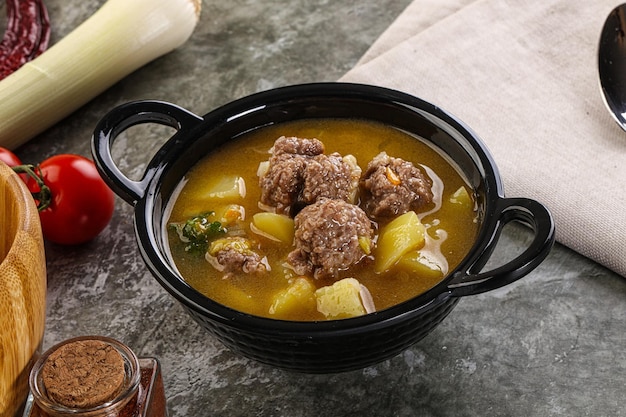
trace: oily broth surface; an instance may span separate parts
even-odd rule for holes
[[[261,211],[258,207],[261,193],[258,184],[257,169],[260,162],[269,160],[268,150],[280,136],[293,136],[318,139],[324,143],[327,154],[338,152],[343,155],[353,154],[364,172],[369,161],[382,151],[393,157],[403,158],[426,170],[439,185],[439,196],[444,203],[437,211],[424,215],[435,208],[435,204],[428,206],[418,214],[430,237],[428,245],[437,245],[452,271],[472,247],[477,230],[476,210],[460,211],[445,203],[456,190],[463,186],[472,194],[471,189],[457,171],[437,151],[406,133],[377,123],[356,120],[314,119],[287,123],[266,127],[252,132],[215,150],[198,162],[185,176],[186,183],[174,203],[169,222],[182,222],[195,215],[216,209],[213,202],[207,203],[202,196],[206,191],[208,179],[226,176],[241,176],[246,182],[246,196],[235,203],[245,206],[245,222],[250,223],[253,214]],[[276,293],[287,286],[289,278],[294,277],[293,272],[284,266],[286,256],[294,248],[257,235],[246,226],[248,235],[258,240],[271,265],[271,271],[268,275],[256,276],[242,274],[225,279],[201,255],[186,253],[176,234],[170,231],[169,235],[172,257],[185,280],[198,291],[223,304],[251,314],[270,317],[269,308]],[[411,272],[396,268],[384,274],[375,274],[371,264],[363,264],[352,268],[339,278],[354,277],[371,291],[377,311],[407,300],[428,290],[441,281],[442,277],[420,277]],[[325,318],[315,310],[289,319],[294,320],[319,320]],[[316,287],[331,285],[334,281],[316,280]]]

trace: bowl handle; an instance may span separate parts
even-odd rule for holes
[[[522,198],[504,198],[499,200],[497,213],[500,213],[497,222],[497,232],[484,253],[489,257],[497,243],[499,232],[504,225],[511,221],[519,221],[530,227],[534,233],[534,238],[526,250],[511,261],[495,269],[474,274],[470,271],[477,265],[483,266],[486,262],[483,255],[465,271],[459,272],[450,282],[448,286],[450,296],[464,296],[478,294],[505,286],[525,276],[539,265],[546,257],[554,244],[555,236],[555,226],[552,216],[546,207],[534,200]]]
[[[111,154],[113,143],[120,133],[135,125],[146,123],[155,123],[172,127],[178,131],[190,129],[204,119],[176,105],[161,101],[143,100],[126,103],[115,108],[105,115],[96,126],[92,139],[92,153],[96,166],[106,182],[113,190],[129,204],[133,205],[144,196],[147,187],[156,170],[154,169],[162,162],[161,158],[167,153],[168,145],[174,142],[172,137],[151,160],[139,181],[132,180],[123,174],[114,161]]]

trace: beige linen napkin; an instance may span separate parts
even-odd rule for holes
[[[614,0],[415,0],[341,81],[358,82],[384,86],[408,92],[442,107],[468,124],[485,142],[494,156],[502,175],[507,196],[531,197],[547,205],[555,217],[558,241],[622,275],[626,275],[626,136],[609,115],[603,104],[597,76],[597,48],[600,32],[607,14],[619,3]]]

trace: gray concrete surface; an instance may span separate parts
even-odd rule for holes
[[[74,336],[89,334],[107,335],[125,342],[141,356],[157,356],[162,363],[169,409],[171,417],[198,416],[625,416],[626,340],[626,280],[559,245],[535,272],[505,289],[463,299],[449,317],[427,338],[391,360],[363,370],[334,375],[300,375],[269,368],[233,354],[199,327],[148,273],[135,246],[131,207],[118,199],[113,221],[101,236],[87,245],[72,248],[46,245],[49,278],[47,327],[44,347]],[[380,0],[204,1],[201,21],[189,42],[178,50],[136,71],[63,121],[16,151],[25,161],[33,163],[58,152],[89,155],[90,135],[99,118],[114,106],[136,99],[160,99],[175,103],[201,115],[233,99],[267,88],[303,82],[336,80],[354,64],[376,38],[408,4],[410,0]],[[130,177],[140,175],[149,155],[161,144],[167,133],[155,128],[136,127],[115,151],[120,164]],[[53,26],[53,43],[102,5],[103,0],[46,0]],[[508,259],[523,248],[529,237],[522,227],[507,227],[494,260]]]

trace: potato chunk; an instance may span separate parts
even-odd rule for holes
[[[470,208],[474,205],[471,197],[469,193],[465,187],[462,186],[453,193],[449,199],[450,203],[462,206],[463,207]]]
[[[418,251],[409,253],[401,257],[398,263],[404,269],[409,270],[415,274],[416,278],[428,279],[432,281],[441,279],[448,271],[448,266],[447,262],[443,256],[438,256],[430,252],[422,252]]]
[[[334,283],[333,285],[320,288],[315,291],[315,295],[317,304],[317,310],[321,313],[328,319],[340,319],[360,316],[375,311],[374,305],[369,291],[354,278],[346,278]]]
[[[290,244],[293,242],[294,236],[294,220],[285,215],[267,212],[253,214],[253,219],[251,227],[254,232],[270,238],[271,239]]]
[[[269,310],[269,314],[278,318],[286,318],[298,311],[314,311],[316,306],[315,296],[314,294],[316,289],[309,279],[303,277],[299,277],[291,282],[289,286],[275,295]]]
[[[231,200],[245,197],[246,191],[245,183],[244,179],[238,176],[227,176],[219,178],[208,184],[204,198],[214,199]]]
[[[381,229],[378,240],[375,256],[376,260],[375,265],[376,272],[383,272],[387,270],[392,266],[404,255],[410,251],[419,249],[424,245],[425,239],[425,228],[414,211],[409,211],[393,220]]]

